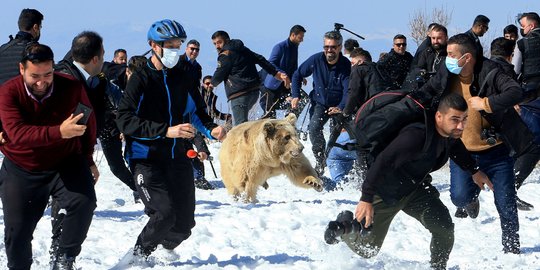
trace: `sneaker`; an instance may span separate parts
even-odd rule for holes
[[[204,178],[199,178],[194,181],[195,185],[196,188],[206,190],[214,190],[214,186],[207,180]]]
[[[465,210],[470,218],[474,219],[478,216],[479,212],[479,202],[478,198],[475,198],[472,202],[465,206]]]
[[[141,199],[140,195],[138,191],[133,191],[133,195],[134,201],[136,204],[141,203]]]
[[[69,257],[64,254],[58,256],[54,262],[52,262],[51,269],[52,270],[73,270],[77,269],[75,265],[75,257]]]
[[[516,195],[516,199],[517,209],[523,211],[530,211],[534,209],[534,207],[533,205],[522,200],[518,197]]]

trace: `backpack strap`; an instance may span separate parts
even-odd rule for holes
[[[494,68],[487,74],[485,79],[482,83],[479,90],[478,94],[479,96],[484,93],[488,83],[488,81],[491,81],[497,72],[498,70],[498,68]]]

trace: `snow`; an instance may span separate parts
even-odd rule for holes
[[[213,177],[210,165],[206,164],[206,176],[218,189],[209,191],[197,189],[196,224],[192,236],[173,251],[167,251],[159,247],[146,264],[137,264],[128,269],[288,269],[428,269],[430,234],[420,223],[401,212],[394,219],[380,253],[375,258],[367,259],[361,258],[348,249],[344,243],[329,245],[324,242],[323,235],[325,227],[342,210],[354,210],[360,195],[355,183],[346,184],[342,190],[320,193],[313,190],[295,187],[283,176],[273,178],[268,181],[271,188],[258,190],[258,204],[247,204],[233,201],[228,195],[220,180]],[[502,252],[500,223],[491,192],[482,192],[480,198],[480,215],[475,219],[455,219],[455,244],[448,263],[449,269],[540,269],[540,231],[538,226],[540,217],[540,169],[536,168],[519,191],[519,197],[537,207],[534,211],[519,212],[522,255],[506,254]],[[102,176],[96,187],[98,202],[93,221],[77,261],[77,267],[84,269],[125,269],[115,266],[132,248],[139,233],[148,220],[143,211],[143,205],[134,203],[129,189],[111,174],[101,152],[97,151],[96,158]],[[50,238],[50,210],[46,210],[34,233],[33,248],[34,260],[33,269],[48,269]],[[440,190],[442,200],[453,216],[455,209],[449,198],[449,171],[447,167],[433,174],[433,184]],[[219,176],[220,167],[217,159],[220,143],[211,143],[209,147],[215,159],[213,163]],[[5,269],[7,263],[3,240],[0,244],[0,269]],[[304,153],[314,162],[310,142],[306,141]],[[3,212],[0,221],[3,226]],[[5,234],[1,229],[0,238]]]

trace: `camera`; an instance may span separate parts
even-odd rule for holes
[[[336,31],[338,31],[344,27],[344,25],[340,23],[334,23],[335,32]]]
[[[486,141],[491,146],[496,144],[498,139],[499,139],[499,135],[492,126],[489,128],[483,128],[481,132],[481,139]]]

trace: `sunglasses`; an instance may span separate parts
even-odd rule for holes
[[[211,85],[211,82],[205,82],[204,85],[208,85],[207,86]]]
[[[323,46],[323,49],[326,50],[335,50],[341,45],[327,45]]]
[[[187,47],[192,51],[200,51],[200,48],[191,47]]]
[[[401,47],[406,47],[407,45],[407,43],[397,43],[393,45],[396,45],[394,46]]]

